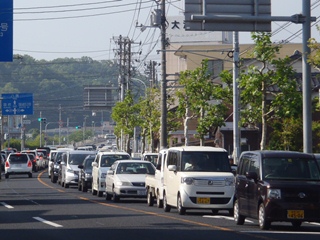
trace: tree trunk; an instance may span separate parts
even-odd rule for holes
[[[266,93],[265,84],[266,83],[262,82],[262,110],[261,108],[262,114],[262,131],[261,135],[260,150],[265,150],[266,145],[267,127],[267,123],[266,106]]]
[[[190,118],[189,115],[189,108],[187,107],[186,109],[184,121],[184,132],[185,142],[185,146],[188,146],[189,144],[188,129],[188,123]]]

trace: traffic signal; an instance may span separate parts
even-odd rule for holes
[[[81,126],[77,126],[74,128],[78,129],[81,129]]]
[[[44,118],[38,118],[38,121],[44,123],[42,124],[46,124],[46,120],[48,119]]]

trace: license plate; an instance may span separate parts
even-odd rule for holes
[[[210,204],[210,198],[207,198],[197,197],[197,204]]]
[[[304,210],[288,210],[287,213],[287,218],[290,219],[304,219]]]
[[[146,195],[146,191],[144,190],[138,190],[137,193],[139,195]]]
[[[20,164],[14,164],[14,166],[19,168],[23,165]]]

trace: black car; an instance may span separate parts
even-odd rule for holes
[[[242,153],[239,160],[239,164],[237,169],[235,189],[234,216],[237,225],[243,225],[246,217],[258,219],[260,228],[266,230],[270,227],[272,222],[290,222],[293,227],[297,228],[301,226],[302,222],[320,222],[320,170],[314,155],[305,153],[288,151],[248,151]]]
[[[87,192],[87,190],[91,188],[92,180],[92,163],[94,160],[96,155],[88,155],[84,160],[82,164],[77,167],[81,170],[79,171],[78,186],[78,190],[83,192]]]

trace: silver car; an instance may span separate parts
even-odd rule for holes
[[[32,163],[27,153],[10,153],[5,163],[5,178],[9,178],[9,175],[22,174],[27,174],[29,178],[32,178]]]

